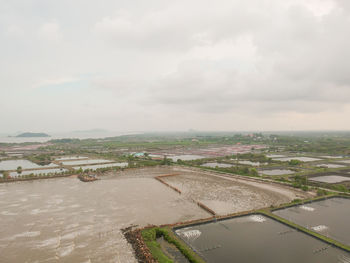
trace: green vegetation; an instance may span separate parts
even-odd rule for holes
[[[190,248],[177,238],[175,236],[170,228],[160,228],[156,227],[154,228],[150,228],[142,230],[142,236],[147,246],[150,250],[153,256],[157,259],[159,263],[169,263],[173,261],[166,256],[161,249],[159,243],[155,240],[163,235],[165,240],[171,244],[175,245],[178,250],[192,263],[204,263],[204,261],[190,249]]]
[[[289,165],[291,165],[296,166],[301,164],[303,163],[299,160],[293,159],[289,161]]]
[[[297,175],[295,176],[294,177],[294,182],[292,184],[293,187],[302,189],[304,191],[308,191],[309,187],[308,189],[308,180],[307,176],[301,176]]]
[[[47,165],[51,163],[52,161],[52,154],[35,154],[27,157],[27,159],[39,165]]]

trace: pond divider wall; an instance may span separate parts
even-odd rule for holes
[[[167,177],[179,175],[177,174],[171,174],[169,175],[163,175],[155,177],[155,179],[159,181],[168,187],[172,189],[180,194],[182,194],[181,190],[180,190],[177,188],[173,186],[172,186],[164,181],[165,180],[162,180],[163,177]]]
[[[301,205],[308,204],[315,202],[327,200],[327,199],[338,198],[350,199],[350,195],[346,194],[334,194],[332,195],[324,196],[312,198],[313,199],[302,200],[299,202],[289,204],[285,205],[285,204],[278,207],[270,210],[272,212],[289,208]]]
[[[163,180],[161,179],[165,177],[176,176],[180,174],[169,174],[167,175],[161,175],[154,178],[168,187],[172,189],[180,194],[182,194],[182,191],[179,189],[169,184]],[[191,200],[195,203],[201,208],[207,212],[214,216],[216,216],[216,215],[215,211],[214,211],[202,203],[191,198]]]

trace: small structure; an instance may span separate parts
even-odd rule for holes
[[[98,180],[97,176],[95,175],[85,175],[81,174],[78,176],[79,180],[81,180],[83,182],[90,182]]]

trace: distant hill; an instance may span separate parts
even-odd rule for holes
[[[22,133],[14,137],[49,137],[51,136],[45,133],[38,133],[24,132],[26,133]]]

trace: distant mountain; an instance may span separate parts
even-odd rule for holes
[[[38,133],[24,132],[26,133],[22,133],[14,137],[49,137],[51,136],[45,133]]]

